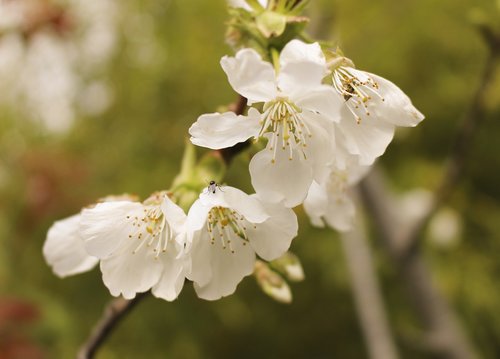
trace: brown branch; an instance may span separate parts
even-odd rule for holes
[[[86,342],[81,346],[76,359],[93,359],[95,354],[100,347],[108,338],[119,323],[137,304],[149,295],[149,291],[145,293],[139,293],[133,300],[127,300],[120,297],[112,300],[105,309],[102,316],[99,321],[95,326]]]

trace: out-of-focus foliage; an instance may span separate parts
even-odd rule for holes
[[[113,100],[108,111],[92,117],[80,109],[71,129],[67,133],[51,134],[26,114],[4,105],[0,112],[0,295],[3,303],[20,303],[36,311],[36,319],[13,329],[27,346],[49,358],[72,358],[110,297],[97,270],[60,281],[43,261],[41,249],[48,228],[54,220],[76,213],[83,206],[105,195],[133,191],[143,197],[156,190],[168,188],[178,172],[188,126],[200,115],[236,99],[218,64],[220,57],[231,52],[223,40],[227,15],[224,1],[178,0],[132,0],[120,3],[118,11],[116,52],[99,76],[110,85]],[[473,25],[478,13],[491,14],[498,10],[493,0],[345,1],[315,0],[310,5],[311,31],[337,43],[359,68],[382,75],[399,85],[428,119],[411,131],[401,130],[381,162],[389,174],[394,189],[401,193],[419,187],[432,189],[438,181],[451,143],[476,86],[486,57],[486,48]],[[101,351],[99,358],[306,358],[361,358],[365,356],[342,252],[335,233],[311,228],[300,210],[300,233],[291,248],[301,259],[307,280],[291,284],[294,300],[291,305],[278,304],[263,294],[251,277],[243,281],[234,296],[215,302],[198,300],[188,284],[178,300],[172,303],[149,298],[130,315]],[[500,73],[498,69],[487,99],[488,114],[469,153],[466,175],[449,205],[461,226],[454,239],[440,242],[430,227],[425,256],[440,286],[461,317],[467,332],[484,358],[500,357],[500,288],[497,283],[500,270],[500,206],[500,155]],[[392,326],[404,358],[425,357],[412,340],[418,328],[397,276],[374,240],[382,283]],[[251,191],[243,153],[228,170],[227,183]],[[2,321],[0,331],[6,330]]]

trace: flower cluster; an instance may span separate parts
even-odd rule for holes
[[[197,145],[214,149],[226,148],[250,139],[267,141],[266,146],[251,159],[249,167],[253,187],[260,196],[273,203],[282,202],[290,208],[304,203],[313,224],[319,225],[324,222],[339,230],[348,230],[354,213],[353,204],[348,195],[348,189],[360,180],[378,156],[383,154],[393,137],[396,126],[412,127],[418,124],[424,117],[411,103],[408,97],[393,83],[376,75],[355,69],[346,58],[334,58],[329,62],[318,43],[307,44],[299,40],[292,40],[283,49],[274,63],[267,62],[253,49],[241,49],[232,57],[222,57],[221,64],[233,89],[246,98],[251,107],[246,116],[238,116],[232,112],[207,114],[200,116],[190,129],[191,141]]]
[[[233,89],[246,100],[248,109],[242,113],[229,112],[202,114],[189,129],[192,144],[215,150],[225,149],[250,140],[261,145],[249,164],[251,181],[256,193],[249,195],[233,187],[218,185],[214,180],[193,198],[192,188],[196,188],[202,171],[187,156],[172,190],[155,193],[143,202],[128,197],[108,198],[72,217],[55,223],[49,231],[43,253],[56,274],[62,276],[79,273],[90,269],[99,263],[104,283],[113,295],[132,298],[138,293],[150,290],[156,296],[170,301],[177,298],[186,279],[191,280],[199,298],[215,300],[233,293],[241,280],[255,271],[258,282],[265,292],[284,302],[290,301],[291,294],[283,277],[273,272],[265,262],[283,258],[298,230],[297,219],[292,208],[302,204],[314,226],[326,225],[344,232],[351,228],[355,212],[350,190],[367,172],[376,159],[383,154],[391,141],[397,126],[413,127],[423,120],[423,116],[412,104],[409,98],[393,83],[376,75],[356,69],[350,60],[313,43],[293,39],[278,47],[243,47],[233,56],[224,56],[220,63]],[[256,1],[232,1],[231,6],[239,11],[239,21],[247,21],[248,36],[253,36],[253,25],[258,29],[257,40],[283,36],[287,31],[276,30],[276,18],[284,18],[284,25],[298,21],[295,17],[299,2],[287,0]],[[286,277],[293,281],[304,276],[286,272],[297,266],[282,264]],[[222,177],[219,172],[212,175]]]
[[[186,278],[192,280],[198,297],[213,300],[232,294],[243,277],[252,274],[257,254],[266,261],[276,259],[286,252],[297,233],[297,220],[293,211],[281,205],[263,203],[256,194],[250,196],[234,187],[212,184],[199,195],[187,214],[171,200],[168,192],[157,192],[141,203],[128,196],[110,197],[99,203],[84,209],[78,214],[57,222],[50,228],[43,250],[45,258],[58,276],[62,277],[87,271],[99,263],[104,282],[112,295],[132,299],[138,293],[150,290],[157,297],[170,301],[176,299],[182,289]]]

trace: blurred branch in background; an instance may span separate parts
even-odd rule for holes
[[[443,358],[467,359],[476,357],[473,347],[464,333],[457,317],[432,280],[431,274],[423,259],[419,246],[419,240],[422,236],[427,224],[436,212],[449,197],[458,183],[463,172],[467,152],[471,147],[473,136],[479,124],[483,121],[485,112],[484,99],[491,80],[500,49],[500,37],[488,28],[482,27],[480,32],[483,34],[490,51],[478,86],[469,109],[458,132],[441,184],[436,189],[432,203],[421,217],[410,226],[400,226],[401,222],[398,211],[385,186],[385,179],[380,171],[374,171],[360,185],[366,208],[375,225],[386,248],[405,284],[414,308],[426,329],[422,341],[424,348]]]
[[[361,327],[363,333],[370,359],[398,359],[398,355],[390,329],[379,284],[377,278],[370,247],[367,241],[362,214],[358,212],[355,224],[352,230],[341,235],[341,239],[351,280],[351,285]]]
[[[394,203],[384,184],[385,180],[380,172],[375,170],[361,183],[361,190],[367,211],[374,222],[374,226],[378,231],[389,256],[393,261],[397,271],[406,287],[410,301],[426,329],[423,342],[424,348],[437,354],[443,354],[439,357],[463,359],[476,357],[468,340],[463,333],[456,317],[449,305],[439,292],[432,280],[431,273],[425,264],[419,251],[413,251],[411,256],[401,256],[401,246],[398,233],[400,231],[398,213]]]
[[[490,84],[493,80],[495,67],[496,62],[500,53],[500,35],[495,33],[493,29],[485,25],[480,25],[479,30],[489,50],[488,56],[476,91],[474,95],[469,109],[466,113],[459,129],[449,157],[447,166],[445,170],[440,184],[435,192],[432,203],[422,217],[409,227],[407,233],[402,233],[402,237],[397,241],[403,246],[401,255],[409,254],[416,249],[418,245],[418,241],[430,220],[436,212],[449,198],[462,175],[468,151],[472,145],[474,135],[479,125],[483,122],[485,113],[484,101]]]

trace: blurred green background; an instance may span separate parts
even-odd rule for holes
[[[107,83],[113,96],[108,109],[99,115],[88,115],[79,109],[70,130],[52,133],[32,114],[18,110],[16,104],[2,103],[0,109],[0,309],[0,346],[17,345],[26,348],[22,358],[72,358],[111,297],[101,281],[99,270],[62,280],[53,275],[43,259],[41,250],[47,230],[53,221],[78,212],[81,207],[107,194],[136,193],[143,197],[156,190],[168,188],[177,173],[189,125],[202,113],[211,112],[236,98],[219,65],[220,57],[232,51],[224,42],[225,22],[228,18],[224,1],[178,0],[128,0],[115,8],[116,48],[106,63],[82,79],[87,82],[95,75]],[[389,176],[393,190],[402,195],[417,188],[431,189],[437,184],[457,128],[477,86],[488,52],[472,21],[498,11],[498,4],[491,0],[315,1],[310,5],[311,31],[321,32],[322,38],[336,41],[359,68],[384,76],[399,85],[411,98],[416,107],[426,115],[426,120],[415,129],[400,131],[380,163]],[[292,285],[294,300],[291,305],[278,304],[261,292],[252,277],[244,279],[234,296],[215,302],[198,300],[189,282],[176,302],[170,303],[152,298],[146,299],[128,316],[99,354],[100,358],[363,358],[367,355],[352,299],[348,274],[337,234],[332,231],[313,229],[299,208],[300,233],[291,248],[301,258],[306,276],[305,282]],[[466,174],[451,201],[449,212],[455,229],[446,241],[430,230],[424,243],[426,259],[438,284],[459,315],[478,352],[486,358],[500,358],[500,220],[500,155],[500,73],[499,69],[486,97],[487,118],[478,132],[466,163]],[[393,332],[403,358],[428,358],[407,340],[419,328],[393,268],[375,239],[372,244]],[[227,183],[251,192],[245,154],[239,156],[228,173]],[[71,43],[71,34],[63,35]]]

